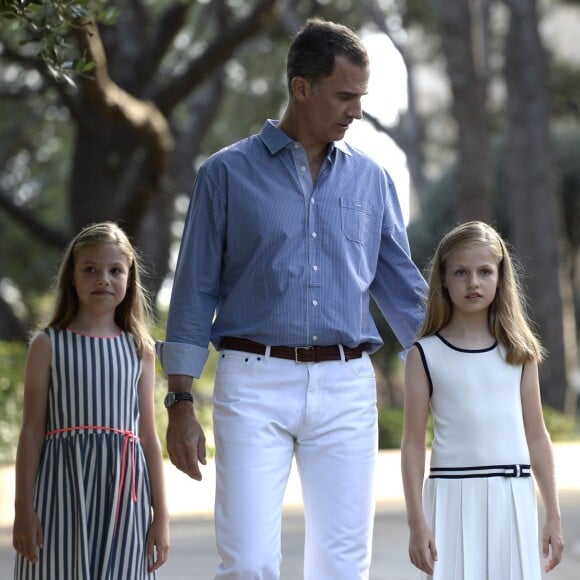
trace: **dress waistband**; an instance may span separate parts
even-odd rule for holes
[[[471,478],[494,477],[514,477],[518,478],[531,476],[531,466],[528,464],[509,464],[507,465],[475,466],[469,467],[457,467],[443,468],[432,467],[430,470],[429,478],[443,478],[448,479]]]
[[[363,343],[355,347],[349,347],[342,345],[316,346],[303,346],[299,347],[283,346],[271,346],[269,353],[271,357],[280,358],[297,362],[316,362],[335,361],[342,360],[341,349],[344,354],[345,361],[362,357],[363,353],[367,350],[367,344]],[[267,346],[263,344],[244,338],[234,337],[223,337],[219,348],[223,349],[236,350],[256,354],[265,355],[267,351]]]
[[[56,435],[64,433],[73,433],[81,431],[99,431],[112,432],[123,436],[123,444],[121,464],[121,470],[117,496],[116,525],[118,521],[120,513],[122,495],[127,469],[127,458],[129,451],[129,444],[131,444],[131,454],[130,458],[131,464],[131,497],[133,502],[137,502],[136,483],[136,472],[135,443],[140,441],[140,437],[131,431],[108,426],[88,425],[83,426],[75,426],[56,429],[47,432],[44,438],[48,439]]]

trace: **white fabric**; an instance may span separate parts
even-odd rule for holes
[[[427,521],[434,533],[438,555],[433,580],[540,580],[541,576],[535,489],[532,478],[486,477],[453,479],[435,478],[427,479],[424,486],[423,505]],[[522,367],[506,364],[500,347],[474,351],[457,349],[437,336],[420,340],[433,390],[431,401],[435,437],[431,457],[431,467],[466,467],[530,463],[522,416],[520,387]]]
[[[433,385],[431,408],[436,436],[432,446],[431,467],[462,467],[519,463],[526,464],[530,462],[523,421],[520,390],[522,366],[509,365],[505,361],[500,347],[476,351],[466,351],[453,348],[438,336],[432,336],[419,341],[427,359],[429,375]]]
[[[532,478],[513,478],[491,477],[487,478],[445,479],[428,479],[425,483],[423,504],[427,522],[435,535],[438,554],[434,575],[421,577],[436,580],[541,580],[535,489]]]
[[[283,497],[294,455],[302,483],[306,527],[304,580],[366,580],[369,574],[374,506],[374,470],[377,447],[377,417],[375,376],[368,354],[347,362],[301,363],[224,349],[219,355],[214,396],[214,424],[217,478],[215,518],[218,549],[222,559],[215,578],[222,580],[278,580],[281,557],[280,537]]]

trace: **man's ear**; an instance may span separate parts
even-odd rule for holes
[[[292,96],[299,101],[303,102],[309,99],[312,92],[312,86],[310,82],[305,77],[297,76],[292,78],[291,82]]]

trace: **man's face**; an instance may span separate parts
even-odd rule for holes
[[[313,138],[325,144],[343,139],[348,128],[353,120],[362,118],[362,106],[361,99],[367,93],[369,76],[369,68],[356,65],[344,55],[338,55],[335,60],[335,65],[332,75],[311,83],[309,97],[305,102],[304,113],[308,118],[308,125]]]

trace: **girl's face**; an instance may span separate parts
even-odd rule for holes
[[[114,311],[117,306],[122,302],[126,295],[129,273],[129,262],[126,256],[116,244],[100,244],[102,245],[86,246],[81,248],[76,252],[73,274],[73,282],[78,296],[80,308],[89,308],[100,312],[110,310]]]
[[[495,298],[499,279],[498,265],[494,256],[486,246],[466,246],[451,253],[445,265],[445,274],[443,284],[447,289],[455,311],[460,311],[466,313],[475,313],[487,310]]]

